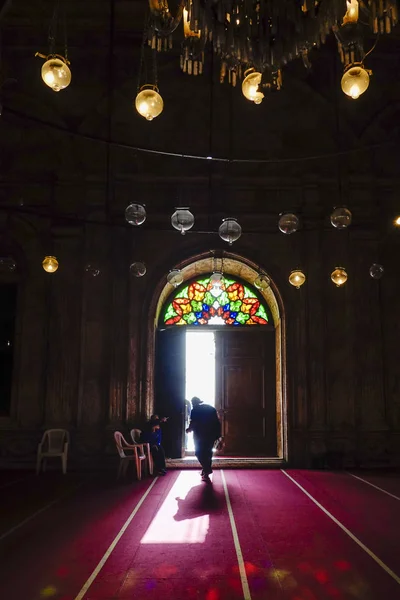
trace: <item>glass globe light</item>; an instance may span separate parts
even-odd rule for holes
[[[159,94],[157,86],[146,85],[141,87],[141,88],[135,99],[135,106],[138,113],[149,121],[150,121],[160,115],[163,110],[163,100],[160,94]]]
[[[343,207],[335,207],[330,217],[331,224],[338,229],[342,229],[346,228],[351,224],[352,220],[352,213],[346,207],[342,206]]]
[[[0,272],[13,272],[16,268],[16,261],[11,257],[0,257]]]
[[[146,266],[143,262],[137,261],[139,262],[135,262],[130,265],[130,273],[135,277],[142,277],[146,274],[147,270]]]
[[[376,280],[380,279],[383,276],[384,272],[384,268],[381,264],[373,263],[369,270],[370,277]]]
[[[260,91],[259,87],[261,83],[262,78],[262,74],[258,72],[253,69],[250,69],[245,72],[245,77],[242,83],[242,92],[246,99],[250,100],[256,104],[260,104],[264,98],[264,94]]]
[[[58,56],[49,57],[43,65],[41,71],[42,78],[45,84],[50,87],[53,91],[57,92],[68,87],[71,81],[71,72],[66,59],[57,55]]]
[[[182,235],[185,235],[186,231],[190,230],[193,226],[195,221],[194,216],[190,211],[188,207],[182,208],[177,208],[171,217],[171,224],[176,230],[180,231]]]
[[[347,0],[346,3],[347,6],[347,10],[344,16],[343,20],[343,24],[350,23],[357,23],[359,16],[359,5],[358,0]]]
[[[397,216],[394,221],[395,226],[399,227],[400,225],[400,216]]]
[[[265,274],[260,273],[254,281],[253,283],[255,287],[261,291],[265,291],[269,287],[271,282],[269,277]]]
[[[294,270],[290,273],[289,278],[289,282],[290,284],[298,289],[303,285],[306,280],[306,277],[304,273],[300,270]]]
[[[344,268],[340,267],[336,267],[334,271],[331,274],[331,279],[334,284],[338,287],[340,287],[345,284],[348,278],[348,277],[347,273]]]
[[[43,259],[42,265],[44,270],[49,273],[53,273],[57,271],[59,264],[57,258],[53,256],[45,256],[44,261]]]
[[[90,275],[93,277],[97,277],[100,273],[100,269],[95,265],[91,264],[87,264],[85,267],[85,271]]]
[[[146,219],[146,211],[144,205],[132,203],[125,210],[125,218],[128,223],[132,225],[138,226],[144,223]]]
[[[167,281],[174,287],[178,287],[183,281],[183,276],[182,272],[178,269],[172,269],[169,273],[167,277]]]
[[[369,75],[368,71],[364,69],[362,63],[352,63],[346,68],[342,77],[341,84],[342,90],[345,94],[354,99],[358,99],[360,95],[366,91],[369,85]]]
[[[235,218],[227,218],[222,220],[222,223],[219,228],[219,235],[221,239],[227,242],[231,245],[241,237],[242,230],[240,225]]]
[[[278,226],[281,232],[285,234],[291,234],[295,232],[299,229],[300,225],[300,221],[298,217],[293,213],[281,213],[278,223]]]
[[[224,280],[222,272],[216,271],[211,275],[210,280],[210,282],[213,286],[220,287],[223,283]]]

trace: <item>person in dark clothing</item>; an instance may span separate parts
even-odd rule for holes
[[[193,397],[191,401],[193,408],[191,412],[191,418],[189,426],[186,430],[186,433],[193,432],[195,448],[195,454],[202,467],[202,479],[206,482],[210,481],[209,476],[212,472],[212,452],[215,441],[221,438],[221,425],[215,408],[202,402],[199,398]]]
[[[149,443],[155,467],[156,471],[158,475],[165,475],[166,473],[165,451],[161,443],[162,439],[162,433],[160,424],[167,421],[167,417],[160,418],[155,413],[146,424],[143,429],[141,435],[141,441],[145,443]]]

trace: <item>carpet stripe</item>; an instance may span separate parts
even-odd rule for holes
[[[2,485],[0,485],[0,489],[3,489],[11,486],[22,481],[28,480],[28,479],[33,476],[29,475],[23,478],[17,479]]]
[[[315,504],[334,522],[355,542],[384,570],[400,585],[400,577],[395,573],[376,555],[348,529],[325,508],[308,492],[293,478],[286,472],[281,468],[281,472],[287,477]]]
[[[71,490],[46,505],[10,529],[0,536],[0,541],[1,541],[19,529],[27,523],[43,512],[49,509],[49,508],[63,499],[71,493],[76,490],[83,485],[83,483],[74,488],[71,492]]]
[[[358,476],[351,473],[347,473],[357,479],[369,485],[395,499],[400,501],[400,497],[395,495],[380,487]]]
[[[77,595],[74,600],[82,600],[90,587],[98,575],[118,543],[150,492],[157,481],[158,477],[156,477],[138,502],[128,518],[113,541],[108,548],[100,561]]]
[[[241,581],[242,585],[243,593],[244,600],[251,600],[251,596],[244,562],[238,534],[231,504],[228,490],[224,472],[225,471],[221,470],[221,474],[222,480],[227,506],[232,532],[238,562]]]

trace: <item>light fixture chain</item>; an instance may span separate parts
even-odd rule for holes
[[[154,85],[158,87],[158,81],[157,62],[157,51],[156,49],[152,49],[152,59],[153,77]]]
[[[49,48],[49,52],[51,55],[55,54],[56,38],[57,34],[58,16],[60,0],[56,0],[54,7],[53,15],[49,27],[48,36]]]
[[[68,59],[68,40],[67,27],[67,23],[65,11],[65,4],[63,1],[62,8],[63,29],[64,39],[64,56],[67,61]]]
[[[138,74],[137,88],[137,92],[139,92],[141,85],[142,77],[144,74],[144,81],[147,82],[147,65],[145,59],[145,49],[148,39],[149,17],[148,13],[146,13],[144,22],[141,48],[140,59]]]

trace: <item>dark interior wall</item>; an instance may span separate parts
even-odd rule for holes
[[[168,270],[183,260],[214,248],[227,249],[215,233],[182,235],[169,228],[168,221],[160,231],[104,224],[66,224],[52,227],[43,220],[13,215],[7,226],[7,236],[14,239],[26,263],[23,269],[17,268],[19,286],[11,411],[9,417],[1,417],[0,449],[2,465],[32,462],[41,431],[48,426],[68,426],[72,435],[72,455],[79,465],[101,462],[105,453],[113,453],[112,433],[117,427],[126,431],[146,415],[144,366],[149,359],[146,337],[150,303],[156,288],[165,278]],[[327,453],[335,460],[335,452],[345,457],[346,464],[394,464],[400,461],[399,321],[397,312],[400,283],[397,274],[398,235],[389,232],[383,243],[374,226],[363,216],[357,224],[357,207],[363,203],[363,214],[371,197],[354,188],[354,226],[347,231],[337,231],[328,225],[329,205],[324,206],[329,191],[321,182],[295,190],[302,198],[302,230],[291,237],[267,228],[265,233],[245,232],[233,248],[234,252],[261,265],[275,281],[282,296],[286,314],[289,435],[290,460],[295,465],[310,466]],[[40,263],[51,239],[53,251],[61,264],[54,276],[44,273]],[[330,273],[337,264],[346,267],[350,278],[344,288],[336,288],[330,280]],[[299,292],[289,285],[287,278],[291,270],[301,265],[308,278]],[[129,266],[133,260],[143,260],[147,267],[146,276],[138,279],[130,275]],[[367,271],[374,260],[385,265],[385,275],[379,282],[371,279]],[[389,206],[395,190],[385,186],[380,193],[381,204]],[[90,263],[99,266],[100,274],[95,278],[84,269]],[[105,216],[99,211],[92,216]]]

